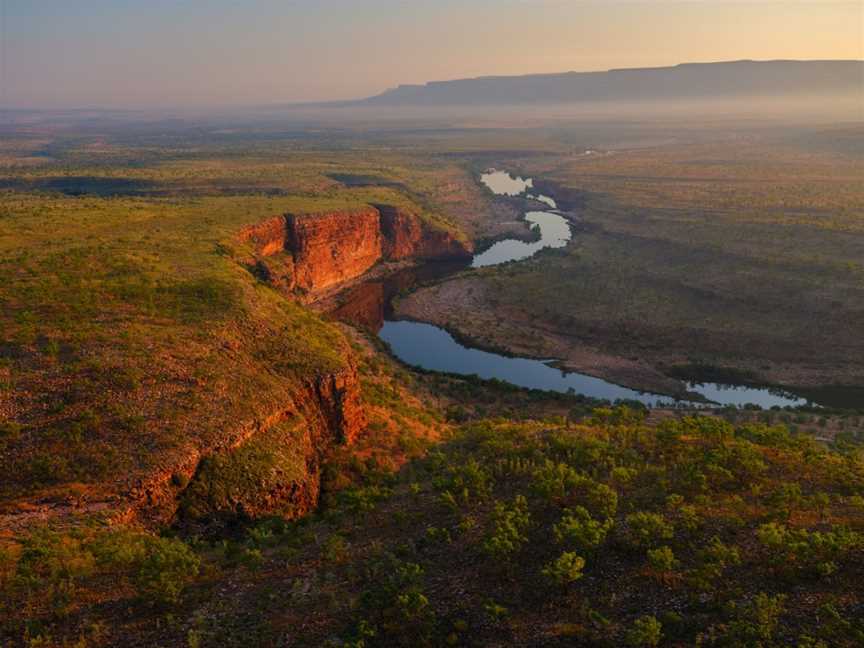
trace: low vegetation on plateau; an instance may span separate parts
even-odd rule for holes
[[[543,179],[575,221],[572,245],[521,264],[467,272],[401,299],[400,304],[468,283],[463,299],[434,310],[447,324],[493,346],[514,343],[480,314],[513,321],[529,354],[544,354],[563,339],[613,357],[642,361],[669,380],[695,367],[804,387],[861,385],[861,206],[853,153],[811,129],[796,143],[746,139],[738,148],[682,134],[686,147],[659,125],[474,129],[462,123],[320,132],[181,128],[67,132],[35,121],[0,141],[0,645],[21,646],[463,646],[777,646],[850,648],[864,643],[864,418],[852,408],[769,411],[657,409],[513,387],[499,381],[415,371],[396,362],[375,336],[316,312],[249,264],[254,238],[237,235],[282,214],[342,213],[384,204],[409,212],[435,231],[480,247],[505,235],[530,235],[518,217],[524,201],[493,197],[477,181],[477,172],[497,164]],[[267,239],[272,264],[288,263],[284,247]]]

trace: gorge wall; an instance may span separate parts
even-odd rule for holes
[[[471,258],[471,247],[446,230],[432,227],[415,214],[391,206],[378,205],[354,210],[306,214],[288,214],[271,218],[241,230],[238,238],[252,246],[254,258],[247,264],[257,275],[278,287],[305,295],[314,295],[362,275],[380,261],[397,261],[407,259],[454,259]]]
[[[320,291],[362,275],[382,258],[381,216],[375,208],[370,208],[363,210],[305,215],[286,215],[286,249],[291,252],[294,260],[294,287],[308,293]]]
[[[351,445],[366,426],[366,416],[361,402],[360,381],[354,361],[349,361],[342,370],[308,377],[296,385],[260,417],[226,429],[225,439],[217,445],[204,448],[188,448],[159,470],[142,479],[137,479],[122,496],[129,503],[118,519],[161,525],[177,522],[196,525],[229,522],[238,519],[277,515],[292,519],[304,516],[316,508],[319,500],[323,462],[337,445]]]
[[[424,226],[423,222],[415,215],[387,205],[375,205],[379,213],[383,246],[382,250],[384,258],[388,260],[399,260],[407,258],[430,259],[455,259],[470,258],[471,253],[466,244],[456,238],[448,231]]]

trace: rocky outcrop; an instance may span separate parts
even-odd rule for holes
[[[356,367],[351,365],[348,369],[316,377],[306,382],[306,396],[302,402],[313,407],[311,412],[307,409],[305,413],[307,418],[317,419],[320,429],[328,431],[327,447],[339,444],[353,444],[357,437],[365,428],[367,422],[361,402],[360,383]]]
[[[276,216],[255,224],[245,227],[239,232],[238,236],[242,241],[250,243],[253,247],[256,257],[266,257],[285,250],[287,231],[284,216]]]
[[[384,238],[383,252],[386,258],[392,260],[398,260],[412,257],[416,252],[423,237],[423,230],[419,218],[393,207],[378,206],[381,217],[381,227]]]
[[[455,238],[451,232],[426,226],[418,216],[395,207],[383,205],[377,205],[381,218],[381,228],[383,236],[383,254],[387,260],[399,260],[407,258],[432,259],[453,259],[470,258],[472,252],[465,243]]]
[[[352,444],[365,428],[366,418],[361,402],[359,378],[355,366],[351,364],[342,370],[305,379],[294,394],[288,396],[283,407],[258,420],[239,426],[218,446],[204,449],[191,447],[171,465],[132,486],[127,495],[130,505],[123,516],[124,521],[140,520],[161,525],[175,521],[185,524],[216,523],[274,515],[293,519],[307,514],[318,505],[322,465],[329,453],[338,445]]]
[[[287,239],[286,243],[294,258],[295,276],[295,287],[306,292],[320,291],[362,275],[381,259],[382,251],[380,213],[372,207],[364,210],[300,215],[286,214]]]
[[[277,287],[309,295],[314,295],[362,275],[379,261],[399,261],[407,259],[466,259],[471,257],[470,246],[457,238],[450,231],[430,226],[417,215],[392,206],[378,205],[357,210],[307,214],[292,214],[271,218],[240,230],[239,239],[252,247],[252,257],[243,261],[253,273]]]

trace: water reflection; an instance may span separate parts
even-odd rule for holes
[[[475,256],[471,266],[476,268],[500,264],[506,262],[523,260],[532,256],[544,248],[558,248],[565,247],[569,242],[572,235],[569,223],[560,215],[550,212],[528,212],[524,217],[539,233],[540,237],[538,241],[532,242],[525,242],[513,239],[509,239],[497,242],[485,251]]]
[[[362,283],[347,290],[340,296],[338,305],[330,311],[330,315],[337,319],[351,323],[377,333],[381,330],[387,319],[393,319],[392,300],[399,295],[410,291],[423,284],[444,278],[470,266],[466,261],[429,262],[420,266],[408,268],[392,273],[383,278]]]
[[[635,400],[650,406],[669,406],[677,402],[668,396],[634,390],[591,376],[575,372],[563,372],[551,366],[548,361],[506,356],[464,346],[445,330],[431,324],[395,320],[391,307],[393,298],[416,288],[426,282],[438,280],[468,267],[464,262],[450,263],[429,263],[392,274],[382,279],[364,283],[345,292],[338,307],[331,311],[332,316],[371,329],[389,344],[395,356],[408,364],[429,370],[500,379],[521,387],[564,392],[573,391],[587,396],[613,401],[621,399]],[[526,214],[526,220],[539,230],[540,240],[531,243],[515,240],[501,241],[474,257],[470,267],[481,267],[528,258],[545,247],[563,247],[569,242],[571,235],[569,224],[562,216],[553,212],[533,211]],[[805,405],[807,400],[775,389],[707,383],[690,383],[687,388],[716,404],[740,406],[750,404],[766,408]],[[520,195],[534,187],[532,181],[493,170],[480,178],[495,194]],[[555,208],[554,200],[541,196],[531,196]]]
[[[387,321],[378,335],[390,345],[392,352],[404,362],[424,369],[465,375],[476,375],[485,379],[497,378],[521,387],[562,392],[572,391],[594,398],[614,400],[621,399],[637,400],[651,406],[662,404],[671,405],[675,402],[671,398],[636,391],[616,385],[595,377],[577,373],[565,373],[543,361],[502,355],[463,346],[444,330],[433,325],[407,321]]]

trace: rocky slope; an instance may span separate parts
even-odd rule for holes
[[[395,208],[366,206],[359,209],[306,214],[290,213],[261,221],[240,231],[245,266],[297,300],[258,290],[250,276],[227,258],[218,262],[225,272],[223,283],[195,287],[182,298],[182,304],[225,302],[221,316],[209,313],[206,333],[199,322],[170,316],[151,321],[146,350],[132,355],[124,344],[77,349],[80,357],[105,357],[104,376],[90,365],[79,366],[90,377],[71,381],[68,366],[32,350],[27,357],[8,369],[20,375],[14,411],[29,412],[23,429],[0,449],[16,460],[8,479],[0,479],[0,528],[20,529],[39,521],[94,515],[157,526],[279,514],[288,518],[302,516],[318,504],[322,462],[338,445],[350,445],[366,426],[353,350],[337,328],[326,324],[295,302],[311,301],[384,261],[467,256],[471,253],[452,233],[434,228],[417,216]],[[46,407],[21,400],[36,393],[62,394],[63,406]],[[146,313],[128,312],[131,322],[147,321]]]
[[[186,489],[178,496],[180,518],[185,522],[217,519],[252,518],[276,514],[292,519],[303,516],[316,508],[320,496],[322,462],[337,445],[351,445],[366,426],[366,417],[360,402],[360,385],[356,368],[352,363],[344,370],[307,379],[298,393],[287,402],[285,409],[276,411],[266,420],[257,422],[234,445],[199,462]]]
[[[139,426],[133,434],[116,419],[102,418],[82,433],[103,457],[131,457],[130,463],[103,463],[99,473],[94,472],[97,459],[65,440],[65,454],[77,469],[73,474],[60,463],[47,481],[32,483],[32,453],[56,455],[60,450],[46,431],[30,440],[10,467],[12,483],[2,482],[10,497],[0,504],[0,531],[22,531],[38,523],[95,516],[115,522],[136,523],[159,527],[179,521],[184,523],[278,514],[288,518],[300,517],[318,505],[322,463],[337,446],[352,444],[367,425],[356,362],[350,346],[337,329],[308,314],[266,327],[254,319],[212,333],[213,355],[204,366],[195,357],[195,343],[170,351],[175,360],[167,366],[161,353],[150,358],[149,370],[154,378],[120,392],[109,388],[86,400],[87,407],[105,412],[116,410],[118,395],[138,413]],[[317,343],[332,349],[333,362],[311,357]],[[310,343],[311,327],[325,327],[320,341]],[[62,389],[47,375],[40,377],[42,388]],[[58,425],[41,416],[38,429],[51,430]],[[307,365],[298,365],[295,350],[305,357]],[[195,368],[201,376],[190,380],[188,368]],[[286,323],[295,334],[285,337]],[[18,487],[17,498],[9,485]],[[183,384],[196,386],[192,393]]]

